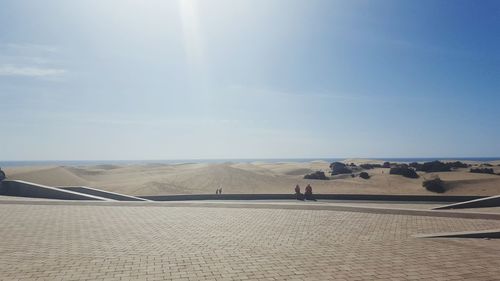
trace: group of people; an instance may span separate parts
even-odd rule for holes
[[[222,194],[222,188],[218,188],[217,190],[216,188],[216,194]]]
[[[305,200],[310,200],[315,201],[317,200],[313,198],[312,188],[310,184],[309,184],[306,186],[304,194],[301,193],[301,190],[299,185],[297,184],[295,188],[295,191],[296,199],[304,201]]]

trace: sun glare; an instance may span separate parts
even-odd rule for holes
[[[183,37],[187,59],[192,66],[200,64],[202,56],[202,44],[200,32],[198,13],[198,6],[196,1],[190,0],[179,0],[179,11],[182,27],[183,33]]]

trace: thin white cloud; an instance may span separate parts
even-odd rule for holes
[[[19,65],[30,64],[34,64],[41,65],[52,64],[56,62],[58,62],[50,58],[39,56],[30,56],[12,55],[4,54],[0,52],[0,62],[3,62],[3,65],[10,64],[10,65],[15,64]]]
[[[57,58],[59,50],[56,46],[28,43],[0,43],[0,76],[17,77],[25,77],[49,79],[55,79],[57,80],[63,76],[68,71],[63,67],[55,65],[54,58]]]
[[[302,98],[315,99],[328,99],[351,100],[360,100],[365,99],[370,97],[363,95],[349,93],[339,92],[327,92],[329,91],[321,92],[290,92],[278,90],[263,88],[249,88],[244,86],[238,85],[230,85],[228,88],[232,96],[236,94],[256,97],[254,96],[274,97],[286,99]]]
[[[58,77],[68,72],[64,69],[45,67],[24,66],[10,65],[0,65],[0,76],[12,76],[35,77]]]
[[[54,53],[58,52],[58,48],[54,46],[38,44],[34,44],[22,43],[23,44],[15,43],[8,43],[4,44],[0,44],[0,47],[20,52],[27,52],[31,53],[35,52]]]

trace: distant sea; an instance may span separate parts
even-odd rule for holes
[[[42,166],[80,166],[103,165],[127,165],[150,164],[173,164],[196,163],[224,163],[228,162],[239,163],[264,162],[274,163],[283,162],[308,162],[318,160],[329,162],[341,161],[347,158],[283,158],[281,159],[191,159],[169,160],[61,160],[39,161],[0,161],[0,167]],[[432,158],[366,158],[376,160],[394,162],[406,163],[413,162],[424,162],[438,160],[447,160],[445,159],[464,161],[470,161],[487,162],[500,160],[500,157],[434,157]]]

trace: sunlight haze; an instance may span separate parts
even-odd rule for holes
[[[482,1],[480,6],[472,1],[267,1],[262,0],[166,1],[155,0],[75,1],[53,0],[41,1],[5,0],[0,5],[0,159],[7,160],[267,158],[357,157],[455,157],[500,156],[500,4],[496,1]]]

